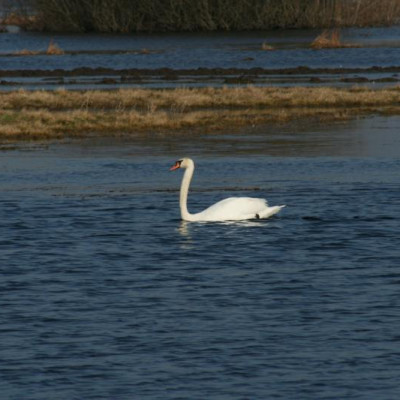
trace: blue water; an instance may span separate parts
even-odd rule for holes
[[[397,399],[399,391],[400,353],[400,299],[399,292],[400,120],[396,118],[374,118],[335,125],[284,126],[248,132],[246,142],[236,132],[229,135],[142,139],[107,139],[9,146],[1,151],[0,246],[0,397],[10,400],[77,399],[348,399]],[[197,166],[188,205],[195,212],[226,196],[266,197],[271,205],[288,204],[279,215],[268,220],[236,223],[182,223],[179,218],[178,195],[181,173],[167,170],[178,157],[193,156]]]
[[[78,35],[42,34],[25,32],[0,34],[0,70],[27,69],[42,69],[46,70],[61,69],[72,69],[82,67],[99,67],[120,69],[131,68],[151,68],[195,69],[200,67],[209,68],[291,68],[305,65],[311,68],[367,68],[373,66],[398,66],[400,62],[400,26],[388,27],[390,28],[350,29],[342,29],[342,38],[344,43],[354,43],[362,47],[322,50],[311,50],[310,43],[322,32],[318,30],[304,30],[228,33],[161,34],[145,35]],[[56,56],[37,55],[33,56],[15,56],[15,53],[25,50],[45,52],[51,39],[67,54]],[[264,51],[260,48],[264,42],[274,47],[277,51]],[[141,54],[142,49],[150,50],[150,54]],[[119,52],[116,54],[107,54],[107,51]]]

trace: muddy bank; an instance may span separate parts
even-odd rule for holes
[[[293,68],[269,69],[257,67],[253,68],[207,68],[185,69],[158,68],[152,69],[129,68],[127,69],[98,68],[83,67],[70,70],[66,69],[60,69],[48,70],[42,69],[26,70],[0,70],[0,77],[60,77],[112,75],[141,76],[217,76],[244,75],[301,75],[340,74],[369,73],[379,74],[380,73],[387,73],[400,74],[400,66],[396,66],[384,67],[374,66],[367,68],[312,68],[305,66],[300,66]]]
[[[393,85],[400,82],[400,66],[360,68],[311,68],[303,66],[295,68],[276,69],[256,68],[210,68],[180,69],[162,68],[150,69],[131,68],[127,69],[95,68],[85,67],[68,70],[69,69],[0,70],[0,90],[12,90],[16,88],[39,89],[53,89],[63,86],[73,89],[79,89],[83,90],[95,88],[100,86],[109,89],[132,86],[158,88],[172,88],[181,86],[194,87],[233,85],[280,86],[325,86],[344,86],[376,84],[383,86]]]

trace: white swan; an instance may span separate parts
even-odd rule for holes
[[[232,221],[267,218],[279,212],[285,205],[269,207],[265,199],[244,197],[231,197],[218,202],[201,212],[194,214],[189,213],[187,207],[187,200],[189,187],[194,171],[194,163],[192,159],[188,158],[183,158],[175,163],[169,170],[172,171],[181,168],[186,169],[182,181],[180,192],[180,204],[181,218],[185,221]]]

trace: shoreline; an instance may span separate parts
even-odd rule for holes
[[[112,75],[131,76],[176,76],[226,76],[247,75],[251,76],[264,75],[314,75],[326,74],[328,75],[366,73],[367,74],[381,74],[385,73],[400,74],[400,66],[396,65],[385,67],[375,66],[364,68],[313,68],[305,66],[301,66],[289,68],[264,68],[260,67],[242,68],[208,68],[202,67],[191,69],[177,69],[165,67],[161,68],[131,68],[119,69],[100,67],[82,67],[71,69],[8,69],[0,70],[0,77],[64,77],[87,76],[108,76]]]
[[[131,89],[70,91],[63,89],[48,91],[24,91],[0,92],[0,140],[31,140],[102,136],[127,136],[146,135],[154,133],[171,134],[188,134],[189,131],[218,132],[250,126],[254,127],[267,124],[286,123],[298,120],[338,121],[375,114],[380,115],[400,115],[400,86],[385,89],[317,87],[294,87],[284,88],[248,86],[243,87],[164,89]]]
[[[73,90],[94,90],[101,89],[114,90],[120,88],[134,88],[145,87],[151,89],[186,87],[217,87],[245,85],[285,87],[296,86],[322,87],[326,86],[349,87],[355,84],[367,86],[377,85],[386,86],[400,83],[400,66],[357,68],[313,68],[302,66],[299,67],[274,69],[256,67],[252,68],[207,68],[185,69],[162,68],[148,69],[133,68],[123,69],[82,67],[73,69],[22,69],[0,70],[0,91],[12,91],[22,88],[29,90],[56,90],[63,87]]]

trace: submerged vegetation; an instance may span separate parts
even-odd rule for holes
[[[400,115],[400,87],[376,90],[365,88],[344,89],[340,88],[265,88],[249,86],[250,87],[157,90],[153,89],[127,89],[111,91],[94,90],[81,92],[63,90],[30,92],[22,90],[6,93],[0,93],[0,138],[5,139],[38,139],[45,138],[82,137],[88,135],[134,135],[142,133],[187,132],[197,130],[214,132],[239,127],[270,123],[278,123],[309,118],[321,120],[341,120],[370,113],[393,114]]]
[[[31,29],[55,31],[68,31],[85,32],[89,31],[108,32],[192,31],[235,30],[245,30],[287,28],[327,28],[349,26],[391,25],[400,20],[400,2],[396,0],[232,0],[120,0],[36,0],[28,7],[16,9],[15,2],[8,2],[14,4],[7,18]]]

